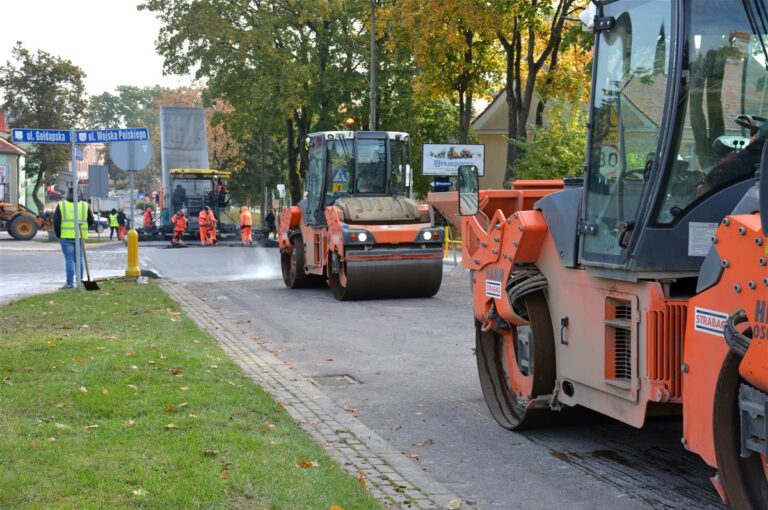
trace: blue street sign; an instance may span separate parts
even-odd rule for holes
[[[66,130],[34,129],[12,129],[12,138],[13,142],[28,143],[39,143],[62,144],[67,144],[71,143],[70,132]]]
[[[95,144],[119,142],[144,141],[148,140],[148,128],[129,128],[125,129],[84,130],[76,130],[75,143],[82,144]]]

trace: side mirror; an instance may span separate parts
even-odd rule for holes
[[[405,180],[406,180],[405,184],[406,188],[411,186],[412,178],[412,170],[410,164],[406,164],[405,167],[406,172],[405,175]]]
[[[459,214],[462,216],[473,216],[479,213],[479,179],[478,170],[475,165],[463,165],[458,167],[458,184]]]
[[[764,235],[768,236],[768,143],[765,143],[763,147],[759,173],[759,196],[760,218],[762,226],[762,231]]]

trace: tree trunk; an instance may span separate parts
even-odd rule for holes
[[[310,116],[304,108],[296,112],[295,117],[297,128],[297,142],[299,158],[299,176],[303,184],[308,168],[308,148],[305,142],[309,128],[309,118]]]
[[[33,190],[33,200],[37,208],[38,214],[42,214],[45,209],[45,204],[39,200],[39,190],[43,184],[44,176],[44,171],[41,169],[39,169]]]
[[[459,98],[458,111],[459,109],[458,141],[460,144],[464,144],[468,143],[469,137],[469,128],[471,117],[471,94],[463,90],[459,90]]]

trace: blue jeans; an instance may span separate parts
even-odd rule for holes
[[[74,285],[75,265],[75,239],[60,239],[61,248],[64,255],[66,275],[66,285]],[[83,257],[83,251],[80,249],[80,276],[82,281],[84,264]]]

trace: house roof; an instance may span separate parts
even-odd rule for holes
[[[12,143],[7,141],[0,137],[0,154],[7,154],[18,155],[23,156],[27,154],[24,150]]]

